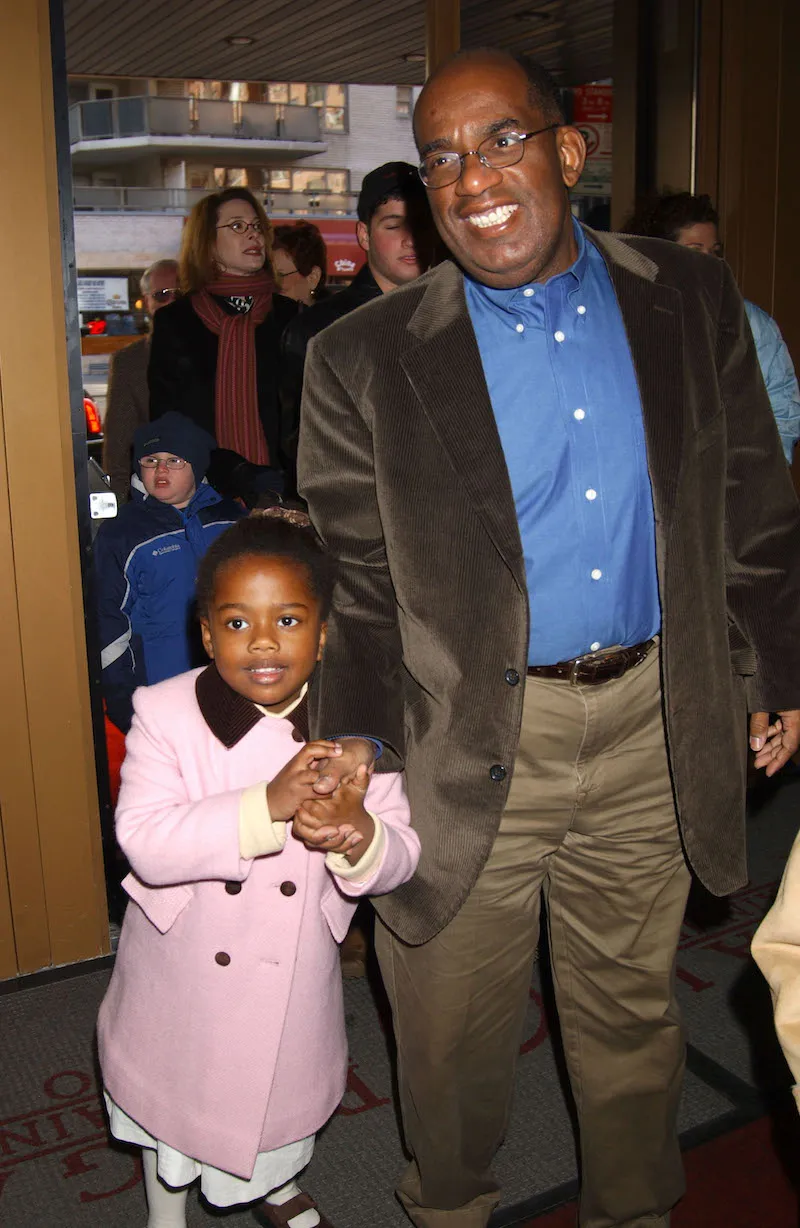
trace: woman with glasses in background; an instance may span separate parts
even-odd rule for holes
[[[218,446],[212,457],[207,480],[225,495],[241,497],[250,505],[267,492],[287,493],[293,490],[297,423],[289,419],[281,404],[281,334],[298,309],[296,302],[277,293],[271,261],[271,227],[260,201],[245,188],[232,188],[204,197],[194,207],[185,226],[179,263],[182,297],[159,312],[155,320],[148,377],[151,420],[171,410],[181,413],[215,436]]]
[[[285,224],[274,227],[272,261],[278,284],[282,293],[304,306],[310,306],[328,296],[325,285],[327,264],[327,254],[325,242],[318,227],[309,221],[295,224]]]
[[[745,299],[744,306],[755,344],[757,356],[787,462],[792,463],[794,446],[800,436],[800,393],[792,359],[775,320],[759,306]],[[623,228],[627,233],[665,239],[693,249],[703,254],[722,257],[723,251],[719,230],[719,216],[708,195],[694,195],[688,192],[663,195],[644,204]]]

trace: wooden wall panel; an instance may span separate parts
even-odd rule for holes
[[[0,255],[8,286],[25,287],[24,300],[32,309],[20,310],[19,296],[6,295],[0,302],[0,363],[7,497],[0,501],[0,544],[13,552],[17,637],[4,644],[10,678],[23,681],[3,696],[3,720],[11,739],[0,738],[0,786],[11,907],[19,972],[86,959],[108,951],[108,939],[84,631],[67,370],[66,332],[54,125],[48,0],[31,0],[6,12],[0,54],[0,115],[15,117],[3,129],[3,167],[7,182],[25,185],[24,209],[17,194],[0,195]]]

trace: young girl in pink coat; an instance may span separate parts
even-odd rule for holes
[[[308,1228],[329,1224],[293,1179],[311,1158],[315,1133],[335,1110],[344,1092],[347,1055],[337,943],[344,937],[358,896],[388,892],[412,876],[420,853],[399,774],[367,776],[363,768],[331,798],[314,798],[318,761],[339,752],[332,741],[307,742],[305,692],[324,645],[331,580],[329,563],[310,529],[268,515],[239,521],[212,545],[200,566],[198,605],[209,666],[136,691],[116,821],[118,839],[134,871],[124,883],[129,899],[112,978],[98,1017],[99,1052],[112,1134],[142,1147],[150,1228],[185,1228],[187,1187],[199,1176],[204,1197],[219,1207],[260,1200],[255,1217],[264,1224]]]

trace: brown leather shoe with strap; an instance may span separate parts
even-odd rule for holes
[[[267,1228],[286,1228],[293,1218],[308,1210],[315,1210],[319,1216],[319,1228],[334,1228],[330,1221],[325,1217],[311,1197],[304,1193],[300,1193],[279,1206],[270,1204],[265,1200],[253,1207],[253,1216],[257,1223]]]

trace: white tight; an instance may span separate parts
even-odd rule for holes
[[[186,1228],[186,1208],[188,1188],[174,1189],[161,1182],[157,1173],[157,1152],[150,1148],[143,1148],[144,1182],[149,1214],[146,1228]]]

